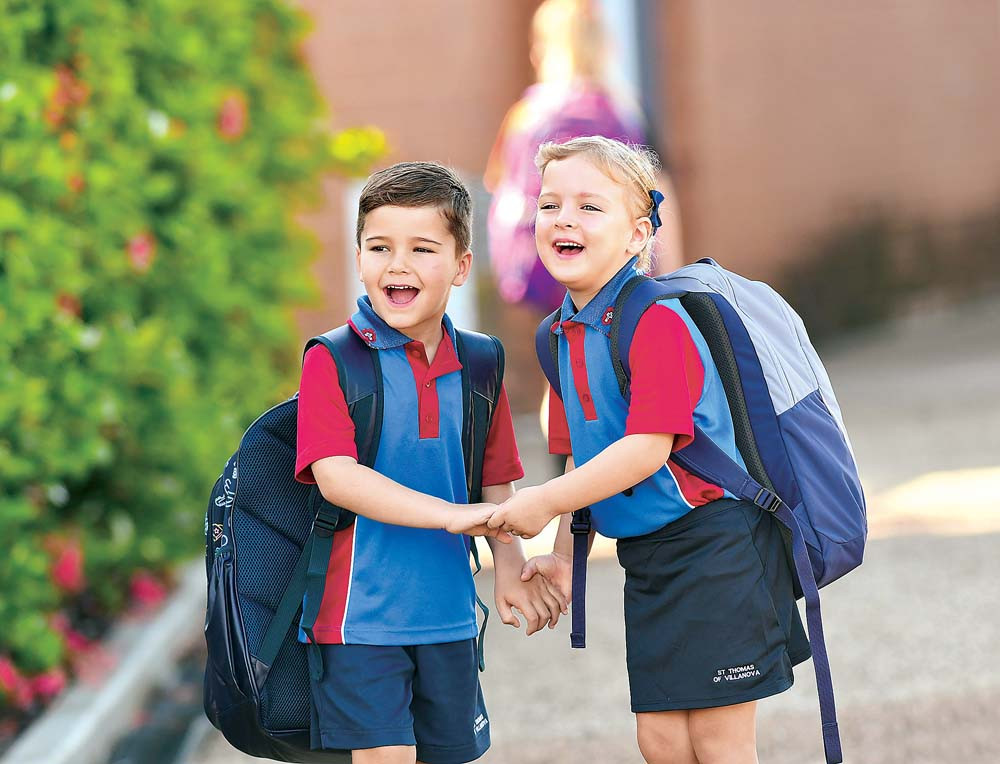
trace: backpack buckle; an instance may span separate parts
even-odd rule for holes
[[[754,504],[759,507],[770,513],[774,514],[783,502],[776,494],[769,490],[762,487],[754,499]]]
[[[339,521],[339,515],[327,513],[321,510],[315,517],[313,525],[313,533],[319,537],[325,538],[333,535],[337,528]]]
[[[573,535],[589,534],[592,528],[591,523],[591,511],[588,506],[574,512],[571,519],[570,530]]]

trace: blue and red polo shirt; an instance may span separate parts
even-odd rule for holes
[[[450,642],[474,637],[478,633],[468,538],[441,530],[412,528],[382,523],[359,515],[351,527],[335,534],[323,600],[314,629],[317,641],[328,644],[410,645]],[[375,470],[409,488],[455,503],[468,502],[462,440],[463,408],[460,363],[455,352],[455,331],[447,315],[443,320],[443,338],[432,362],[428,363],[423,345],[387,325],[374,311],[367,297],[361,298],[349,324],[366,343],[379,351],[384,394],[383,423]],[[299,393],[296,479],[313,484],[312,463],[326,457],[341,455],[357,458],[353,427],[334,361],[325,348],[316,345],[305,356]],[[506,392],[502,389],[487,441],[482,485],[505,484],[523,477]]]
[[[639,320],[630,349],[631,397],[628,403],[620,393],[611,358],[610,333],[615,303],[624,284],[636,275],[634,258],[619,271],[583,309],[577,311],[568,292],[552,330],[559,338],[559,375],[563,399],[551,391],[549,413],[549,451],[555,454],[573,455],[575,464],[581,466],[623,436],[640,433],[669,433],[675,435],[673,451],[689,444],[694,436],[694,423],[740,464],[744,464],[735,444],[734,429],[724,389],[704,338],[677,299],[663,300],[651,306]],[[627,494],[623,492],[591,505],[593,526],[603,535],[618,539],[647,534],[686,514],[695,507],[730,494],[669,462]]]

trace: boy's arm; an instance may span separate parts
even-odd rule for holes
[[[453,533],[465,533],[496,536],[496,531],[487,529],[485,523],[495,508],[493,504],[456,505],[439,498],[410,489],[347,456],[331,456],[312,462],[312,473],[323,496],[330,503],[350,510],[365,517],[386,523],[419,528],[443,529]],[[504,542],[506,534],[502,534],[499,539]]]

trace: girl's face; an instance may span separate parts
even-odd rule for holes
[[[578,154],[550,162],[544,171],[536,216],[536,246],[544,266],[555,279],[567,287],[578,310],[583,308],[630,258],[641,251],[652,230],[649,217],[634,218],[627,207],[625,187],[610,178],[584,155]]]

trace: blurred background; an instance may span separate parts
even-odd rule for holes
[[[353,270],[356,198],[367,172],[397,161],[433,159],[458,169],[476,200],[475,279],[454,294],[450,311],[458,324],[498,334],[508,349],[507,380],[529,485],[553,473],[536,421],[543,388],[529,335],[560,295],[537,265],[530,233],[534,149],[541,141],[597,132],[651,145],[661,155],[666,224],[658,237],[658,271],[709,256],[731,270],[768,281],[800,312],[826,363],[853,439],[868,499],[872,541],[865,566],[823,591],[829,646],[848,762],[996,762],[1000,746],[992,737],[1000,701],[1000,599],[995,586],[1000,534],[1000,4],[994,0],[840,3],[736,0],[336,0],[0,0],[0,540],[0,762],[56,761],[32,746],[42,723],[48,738],[80,739],[73,761],[242,762],[199,716],[199,614],[166,627],[157,614],[184,596],[198,612],[200,586],[185,588],[186,564],[200,553],[205,498],[241,433],[259,412],[295,391],[302,340],[346,320],[361,289]],[[564,626],[531,639],[494,625],[484,683],[495,739],[487,762],[640,761],[627,702],[621,617],[621,574],[609,545],[599,545],[591,566],[590,649],[570,652]],[[92,723],[95,704],[69,701],[82,689],[98,699],[124,664],[112,637],[121,625],[170,631],[181,649],[152,683],[137,683],[116,702],[128,729]],[[821,747],[811,667],[803,665],[793,690],[761,705],[761,761],[820,761]]]

